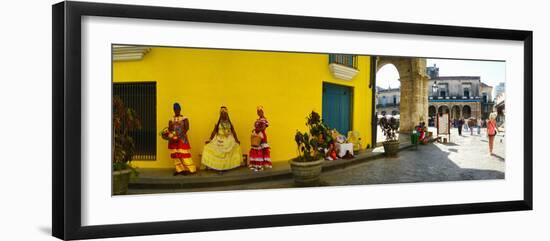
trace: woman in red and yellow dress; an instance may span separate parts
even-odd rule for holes
[[[265,168],[271,168],[272,164],[270,156],[270,147],[267,141],[267,136],[265,131],[269,124],[267,120],[264,115],[263,107],[258,105],[257,110],[257,114],[259,118],[255,121],[253,133],[252,132],[253,138],[258,137],[261,141],[258,143],[252,143],[251,148],[249,152],[249,166],[251,170],[257,171],[261,171]]]
[[[187,134],[189,130],[189,122],[188,118],[180,114],[181,108],[179,104],[175,102],[174,107],[174,111],[175,115],[169,120],[168,127],[168,148],[170,151],[170,156],[174,162],[176,171],[175,171],[174,175],[184,175],[194,173],[196,172],[196,167],[191,157],[190,146]]]

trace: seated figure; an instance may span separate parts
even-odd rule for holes
[[[424,122],[421,122],[416,128],[417,132],[419,133],[419,137],[418,139],[419,143],[423,144],[427,144],[429,140],[429,138],[427,134],[427,127],[426,127]]]
[[[229,118],[227,107],[222,106],[220,110],[220,116],[218,121],[214,128],[209,140],[204,147],[202,155],[202,164],[211,169],[222,171],[233,169],[239,167],[242,162],[242,152],[240,147],[240,143],[238,139],[233,126]]]

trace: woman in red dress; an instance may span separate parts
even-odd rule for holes
[[[489,141],[489,151],[490,155],[493,155],[493,151],[494,141],[496,135],[498,131],[497,132],[497,127],[496,118],[497,114],[493,112],[493,113],[490,114],[489,119],[487,123],[487,133]]]
[[[251,170],[257,171],[261,171],[265,168],[271,168],[272,164],[270,156],[270,149],[265,131],[269,124],[267,120],[264,115],[263,107],[258,105],[257,110],[257,114],[259,118],[256,121],[254,125],[254,129],[252,133],[252,141],[251,148],[249,154],[249,166]],[[254,143],[255,138],[260,139],[259,143]]]

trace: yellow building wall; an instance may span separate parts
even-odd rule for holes
[[[360,72],[350,81],[335,79],[330,72],[328,66],[328,54],[293,53],[181,48],[153,48],[141,61],[122,61],[113,63],[113,82],[124,82],[156,81],[157,85],[157,133],[166,127],[169,119],[173,116],[173,102],[179,102],[182,108],[181,114],[188,117],[190,122],[189,138],[195,163],[200,164],[199,156],[218,119],[220,106],[227,106],[244,154],[248,154],[250,143],[250,135],[256,118],[256,106],[263,104],[265,115],[270,124],[266,131],[271,149],[272,162],[287,161],[297,156],[296,145],[294,141],[295,130],[306,131],[305,117],[313,110],[322,114],[322,87],[324,82],[353,87],[353,100],[352,129],[360,132],[362,140],[362,147],[371,146],[372,89],[368,87],[370,75],[370,56],[358,56],[358,68]],[[140,168],[173,168],[173,162],[169,157],[166,141],[157,136],[157,161],[134,160],[132,164]]]

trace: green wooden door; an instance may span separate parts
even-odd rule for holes
[[[351,105],[352,89],[349,87],[325,83],[323,85],[322,116],[322,118],[327,125],[332,128],[336,128],[341,134],[346,135],[351,128]]]

